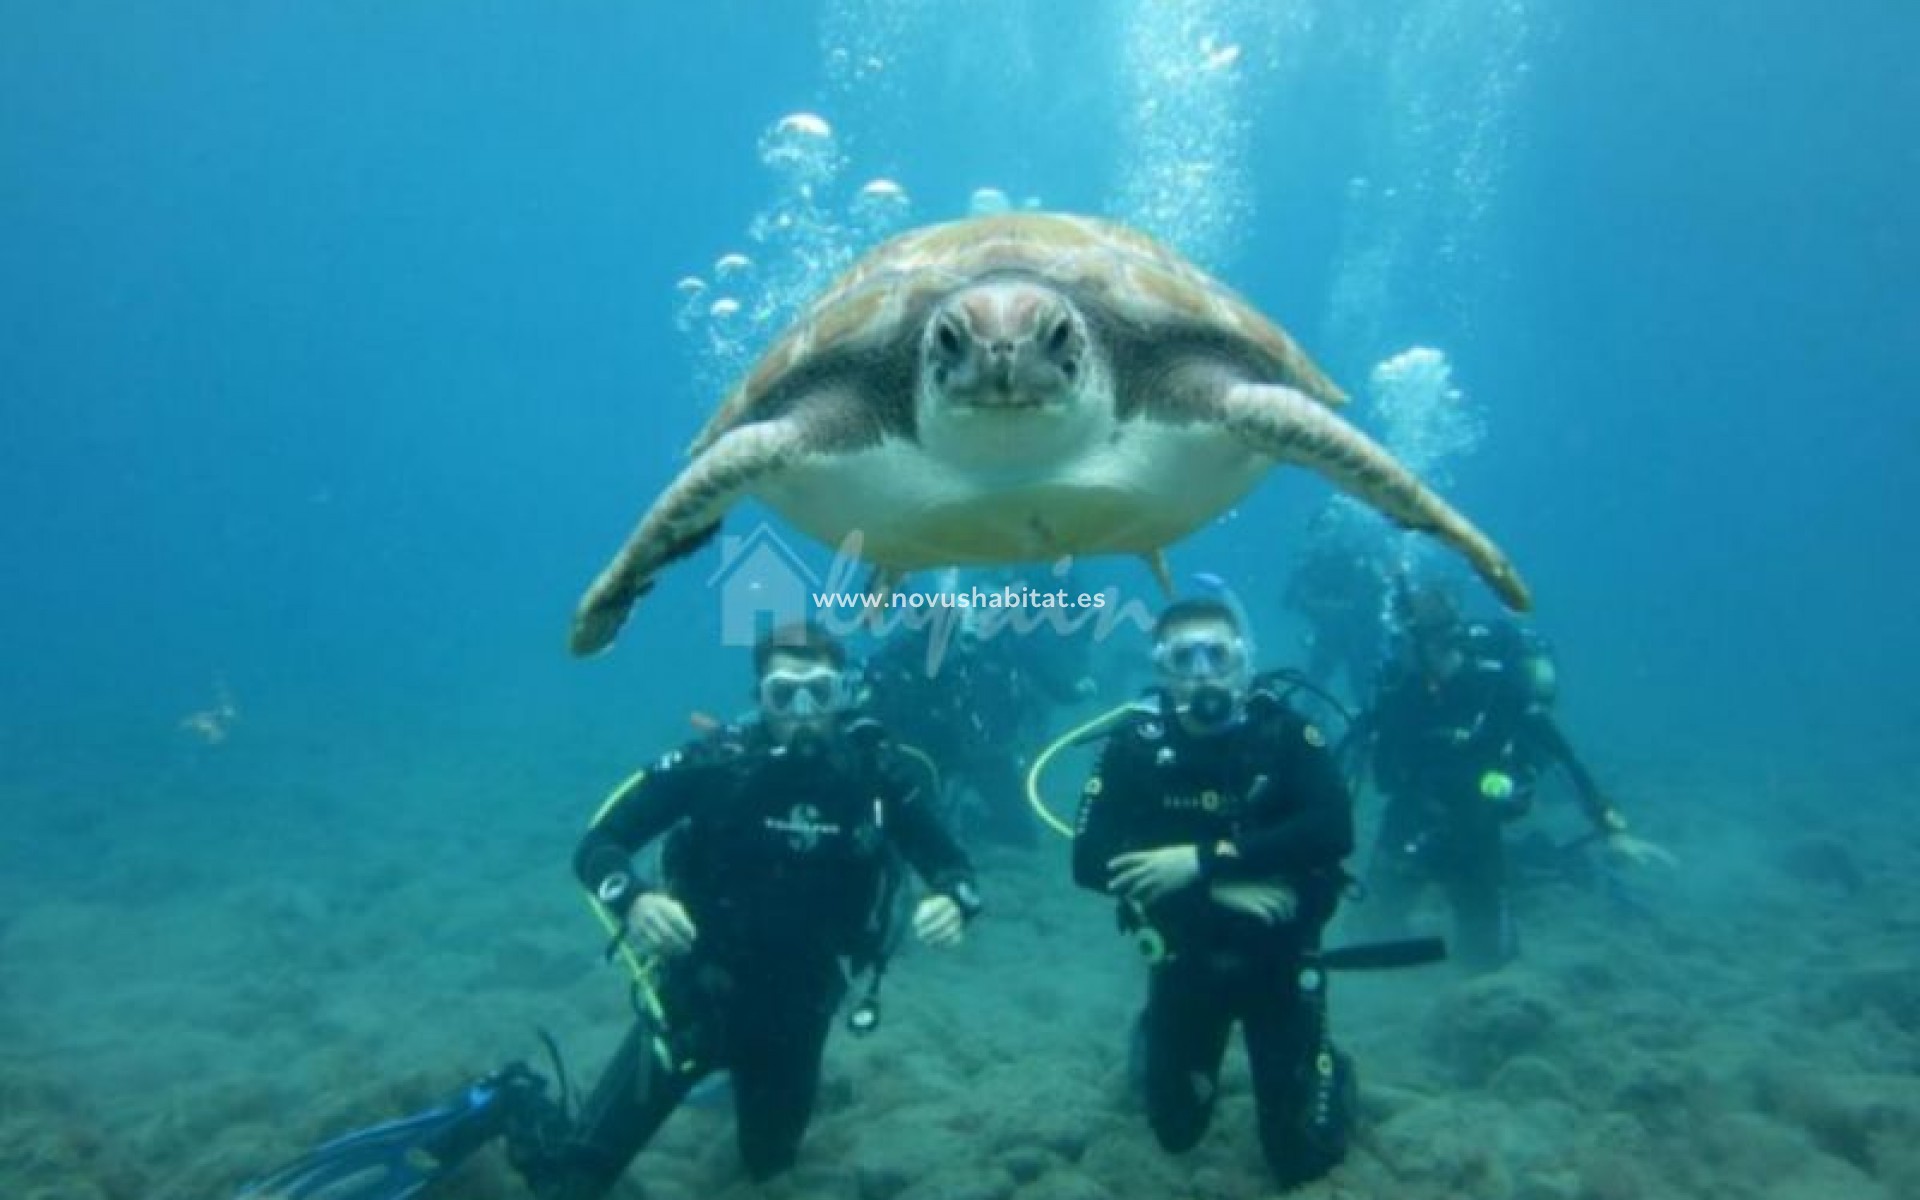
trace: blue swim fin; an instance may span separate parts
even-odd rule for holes
[[[243,1186],[233,1200],[408,1200],[425,1195],[426,1190],[504,1131],[528,1101],[543,1102],[544,1081],[518,1062],[474,1083],[447,1102],[409,1116],[363,1128],[327,1142],[299,1158]]]

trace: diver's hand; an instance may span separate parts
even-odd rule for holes
[[[1299,904],[1297,893],[1285,884],[1250,882],[1213,882],[1209,889],[1212,900],[1225,908],[1242,913],[1270,925],[1287,923],[1296,916]]]
[[[1198,877],[1200,871],[1198,848],[1192,845],[1180,845],[1122,854],[1110,860],[1107,865],[1112,874],[1108,890],[1139,904],[1149,904],[1170,893],[1191,885]]]
[[[1677,856],[1658,844],[1623,833],[1616,833],[1606,837],[1605,846],[1610,853],[1632,865],[1639,866],[1654,864],[1670,867],[1678,867]]]
[[[932,895],[923,899],[917,907],[914,918],[914,932],[921,942],[936,948],[947,948],[957,945],[962,940],[965,922],[964,916],[956,901],[945,895]]]
[[[691,950],[697,937],[696,928],[681,904],[671,896],[660,893],[646,893],[635,899],[628,912],[629,934],[645,952],[665,954],[671,956],[684,954]]]

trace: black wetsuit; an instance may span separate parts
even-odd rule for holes
[[[1374,781],[1387,798],[1370,866],[1360,920],[1372,935],[1396,935],[1426,885],[1442,886],[1454,913],[1454,955],[1467,966],[1484,970],[1511,960],[1518,947],[1508,903],[1503,825],[1529,810],[1541,775],[1557,764],[1566,770],[1589,817],[1602,833],[1625,827],[1618,813],[1609,805],[1531,685],[1526,658],[1533,651],[1520,630],[1508,623],[1472,622],[1460,630],[1461,665],[1451,676],[1435,681],[1409,660],[1396,660],[1383,674],[1376,700],[1355,726],[1354,737],[1371,744]]]
[[[1123,904],[1123,926],[1146,920],[1136,932],[1156,948],[1143,1024],[1148,1118],[1162,1147],[1176,1153],[1195,1146],[1210,1123],[1219,1071],[1232,1025],[1240,1021],[1247,1044],[1263,1151],[1278,1180],[1287,1186],[1318,1177],[1344,1157],[1354,1085],[1351,1063],[1333,1049],[1326,1021],[1324,974],[1302,969],[1337,905],[1346,879],[1339,865],[1353,846],[1352,809],[1348,792],[1318,730],[1276,700],[1262,698],[1242,724],[1223,734],[1197,738],[1154,710],[1134,713],[1113,734],[1083,794],[1072,855],[1075,883],[1108,894],[1109,860],[1124,852],[1187,844],[1209,848],[1228,841],[1238,852],[1232,857],[1203,852],[1203,880],[1154,904],[1144,915]],[[1218,905],[1208,890],[1211,881],[1281,881],[1299,896],[1294,919],[1270,925]]]
[[[847,985],[842,960],[870,954],[895,850],[934,891],[956,895],[969,917],[976,906],[970,861],[936,819],[914,766],[900,759],[872,721],[837,735],[810,754],[778,750],[759,726],[729,727],[669,755],[613,797],[579,845],[573,862],[580,881],[599,895],[604,882],[632,876],[632,855],[673,828],[663,852],[664,879],[634,887],[665,886],[686,910],[698,934],[691,954],[665,959],[655,989],[664,1019],[639,1019],[583,1107],[579,1125],[559,1150],[522,1167],[542,1200],[592,1200],[605,1194],[695,1084],[716,1069],[732,1073],[739,1150],[751,1176],[762,1180],[790,1166],[812,1114],[825,1040]],[[619,918],[635,892],[617,903]]]

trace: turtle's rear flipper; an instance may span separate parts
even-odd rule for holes
[[[1492,540],[1423,483],[1384,448],[1322,404],[1293,389],[1277,385],[1239,383],[1228,386],[1218,398],[1218,415],[1228,429],[1248,446],[1277,459],[1309,468],[1402,526],[1428,533],[1460,552],[1509,608],[1523,612],[1531,608],[1530,592],[1514,566]]]
[[[694,552],[715,536],[726,513],[761,479],[785,467],[808,448],[803,433],[789,421],[776,420],[737,427],[702,452],[657,500],[611,562],[589,588],[576,610],[570,640],[571,653],[585,657],[605,649],[614,641],[635,603],[651,589],[658,573],[669,564]]]

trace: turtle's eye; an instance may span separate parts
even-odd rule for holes
[[[1071,322],[1066,318],[1061,316],[1057,321],[1047,337],[1046,348],[1050,354],[1057,355],[1065,351],[1068,347],[1072,332]]]
[[[936,331],[936,340],[941,351],[951,357],[958,358],[962,352],[962,341],[950,318],[943,318],[938,324]]]

